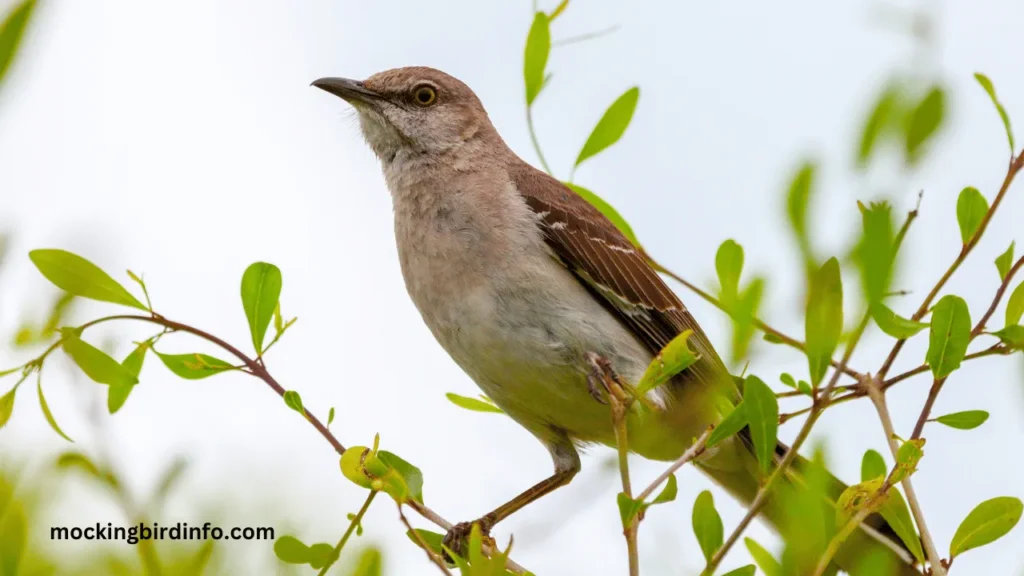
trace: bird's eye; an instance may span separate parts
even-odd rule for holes
[[[415,87],[413,94],[414,100],[419,106],[426,107],[434,104],[437,98],[437,94],[433,87],[422,85],[416,88]]]

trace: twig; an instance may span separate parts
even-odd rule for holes
[[[402,511],[402,505],[398,503],[398,508],[400,519],[407,529],[410,535],[415,539],[417,543],[425,552],[431,562],[437,566],[442,572],[448,576],[453,576],[447,567],[443,558],[433,552],[429,546],[412,526]]]
[[[622,25],[614,25],[604,29],[567,38],[560,40],[552,41],[551,45],[552,48],[599,38],[613,33],[620,29]]]
[[[328,563],[324,565],[317,576],[325,576],[329,570],[337,561],[343,548],[353,532],[355,532],[375,497],[378,492],[377,490],[371,490],[368,495],[363,505],[353,518],[348,528],[335,547],[332,556]]]
[[[626,401],[625,394],[618,385],[612,379],[605,377],[606,380],[618,455],[618,462],[621,480],[624,494],[632,500],[633,498],[628,463],[628,444],[626,418]],[[639,576],[639,557],[637,537],[639,517],[632,517],[624,527],[623,533],[627,544],[629,571],[630,576]]]
[[[847,344],[839,367],[835,369],[826,387],[814,399],[809,415],[790,448],[781,461],[759,490],[744,517],[729,536],[721,548],[716,552],[700,575],[711,576],[734,544],[765,505],[770,491],[796,458],[799,450],[808,437],[811,430],[822,413],[842,374],[844,369],[868,323],[870,316],[865,314]]]
[[[710,426],[694,443],[687,451],[661,474],[645,489],[636,497],[637,500],[644,501],[663,483],[673,474],[683,466],[703,454],[706,448],[706,443],[714,428]]]

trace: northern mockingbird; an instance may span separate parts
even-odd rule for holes
[[[364,137],[380,161],[393,202],[396,241],[406,288],[430,331],[451,357],[500,408],[545,444],[554,461],[554,474],[476,521],[485,532],[523,506],[570,482],[581,466],[576,445],[595,443],[616,446],[609,407],[594,400],[588,382],[597,365],[609,363],[625,380],[637,383],[655,354],[684,330],[693,330],[689,343],[701,360],[649,395],[657,410],[629,415],[629,449],[649,459],[676,460],[708,426],[721,421],[721,397],[737,403],[741,392],[695,319],[627,238],[594,207],[556,179],[524,162],[503,142],[474,92],[458,79],[429,67],[408,67],[380,72],[363,81],[322,77],[312,84],[347,101],[356,109]],[[758,491],[760,473],[746,433],[707,451],[696,464],[739,500],[750,502]],[[881,517],[874,515],[846,541],[835,562],[856,574],[857,562],[870,549],[884,550],[913,575],[905,549]],[[784,531],[783,510],[774,497],[764,511],[767,521]],[[460,523],[446,537],[446,543],[457,549],[472,523]],[[834,480],[833,499],[846,487]],[[798,461],[795,474],[807,464]]]

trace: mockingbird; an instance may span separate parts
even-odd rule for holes
[[[476,95],[462,81],[429,67],[408,67],[381,72],[363,81],[322,77],[312,84],[347,101],[356,109],[364,137],[380,161],[393,204],[398,253],[407,290],[427,326],[444,349],[495,403],[546,446],[554,461],[554,474],[476,521],[485,533],[510,514],[571,481],[581,467],[576,445],[594,443],[616,446],[609,407],[592,398],[591,376],[597,365],[611,365],[626,381],[637,382],[655,354],[684,330],[693,330],[689,343],[701,359],[648,397],[655,409],[629,414],[629,449],[654,460],[676,460],[702,431],[721,420],[722,398],[738,403],[741,392],[695,319],[626,237],[594,207],[556,179],[522,161],[501,139]],[[704,453],[697,465],[740,501],[751,502],[763,478],[745,433]],[[881,517],[874,514],[849,538],[834,559],[839,566],[856,573],[858,561],[869,551],[880,550],[902,565],[899,575],[916,573],[902,544]],[[785,533],[784,511],[775,496],[762,513],[769,523]],[[446,535],[446,543],[456,551],[473,523],[461,523]],[[830,479],[833,500],[846,486]],[[806,461],[796,461],[794,475],[806,467]],[[780,444],[776,453],[783,455],[788,448]]]

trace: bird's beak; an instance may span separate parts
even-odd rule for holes
[[[343,78],[326,77],[314,81],[312,85],[345,100],[350,103],[358,103],[375,104],[381,99],[380,95],[366,88],[361,81],[354,80]]]

